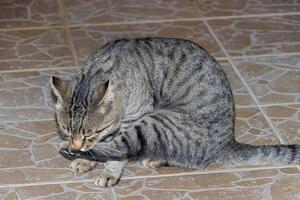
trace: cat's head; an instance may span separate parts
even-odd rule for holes
[[[114,81],[100,81],[95,83],[86,81],[75,77],[67,80],[56,77],[52,77],[51,81],[51,85],[53,93],[56,98],[55,108],[57,125],[60,137],[65,140],[69,140],[70,147],[77,150],[86,151],[93,148],[96,143],[110,135],[118,128],[121,111],[121,105],[123,101],[120,85],[115,83]]]

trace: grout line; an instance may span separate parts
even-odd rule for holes
[[[61,184],[78,183],[91,182],[94,180],[90,179],[84,179],[82,180],[70,180],[54,181],[37,182],[33,183],[24,183],[12,184],[8,184],[0,185],[0,189],[5,188],[18,187],[35,186],[50,185]]]
[[[284,106],[295,105],[299,105],[300,103],[300,102],[287,102],[283,103],[276,103],[266,104],[262,104],[261,107],[265,107],[278,106]]]
[[[34,169],[37,167],[33,165],[24,166],[23,164],[23,166],[15,167],[10,167],[0,168],[0,171],[10,170],[27,169]],[[38,167],[39,169],[48,170],[46,169],[51,170],[69,170],[69,168],[68,167],[62,168],[64,167]],[[7,149],[11,151],[27,150],[29,149],[25,148],[23,149]],[[57,158],[60,156],[58,155],[55,157]],[[12,135],[7,134],[7,135],[12,136]],[[3,149],[1,148],[0,148],[1,151]],[[46,159],[44,160],[48,160],[50,159]],[[1,131],[0,133],[2,134]],[[14,136],[17,137],[19,136]],[[19,137],[22,138],[24,137]],[[27,139],[29,138],[24,138]],[[32,138],[31,139],[32,141]]]
[[[115,187],[112,187],[110,188],[113,200],[117,200],[117,196],[115,191],[114,188]]]
[[[78,67],[57,67],[55,68],[36,68],[26,69],[22,69],[6,70],[0,70],[0,73],[13,73],[28,72],[44,71],[50,71],[63,70],[74,69],[78,69]]]
[[[287,16],[300,15],[300,12],[288,12],[284,13],[276,13],[256,14],[234,15],[227,16],[223,16],[201,17],[188,18],[168,19],[147,20],[133,21],[121,21],[117,22],[97,23],[88,23],[68,24],[67,26],[71,28],[77,28],[89,26],[103,26],[120,25],[141,24],[157,23],[174,22],[196,21],[206,20],[224,20],[229,19],[250,18],[257,18],[270,17],[283,16]],[[13,31],[41,29],[62,28],[66,25],[59,25],[53,24],[54,25],[44,26],[23,27],[11,28],[0,28],[0,31]],[[58,0],[59,8],[59,9],[63,8],[62,2]],[[65,21],[66,15],[63,16],[63,21]],[[61,12],[65,13],[64,11]]]
[[[285,143],[283,139],[277,129],[270,120],[263,109],[256,97],[252,91],[252,90],[248,85],[241,74],[238,70],[236,66],[234,64],[232,60],[227,52],[225,48],[220,41],[213,31],[212,29],[207,22],[206,20],[203,21],[209,31],[224,53],[228,59],[229,62],[232,66],[234,70],[240,79],[241,81],[248,91],[250,95],[254,101],[257,105],[260,111],[263,115],[274,132],[279,140],[281,144],[285,144]]]
[[[59,11],[62,18],[64,31],[65,31],[68,44],[68,45],[71,50],[72,55],[73,59],[74,62],[76,67],[79,67],[77,54],[75,49],[73,41],[71,31],[70,33],[70,29],[68,25],[68,21],[66,15],[63,3],[59,0],[57,0],[59,8]]]
[[[54,29],[58,29],[63,28],[63,25],[51,25],[49,26],[38,26],[34,27],[36,26],[30,27],[20,27],[4,28],[0,28],[0,32],[16,31],[21,31],[36,30],[41,30]]]
[[[245,168],[241,168],[222,170],[217,170],[203,171],[199,171],[180,173],[170,174],[152,175],[125,177],[120,180],[124,180],[143,179],[156,178],[165,178],[177,176],[188,176],[195,175],[216,174],[220,173],[237,172],[245,172],[263,170],[280,169],[289,168],[293,168],[297,166],[289,165],[284,165],[282,166],[269,166],[263,167]],[[94,182],[94,179],[71,180],[51,181],[40,182],[30,183],[24,183],[10,184],[6,184],[0,185],[0,189],[4,188],[17,187],[34,186],[47,185],[62,184],[75,183]]]
[[[216,57],[215,59],[218,61],[224,61],[225,60],[226,62],[227,58],[225,57]]]
[[[296,15],[300,15],[300,12],[287,12],[285,13],[274,13],[258,14],[252,14],[240,15],[224,16],[207,17],[203,17],[203,20],[208,20],[225,19],[229,19],[246,18],[263,17],[270,17],[283,16]]]
[[[236,103],[235,108],[257,108],[257,105],[250,105],[252,104],[248,105],[237,105]]]
[[[208,170],[197,171],[189,172],[177,173],[171,174],[173,173],[167,174],[149,175],[139,176],[125,177],[121,179],[123,180],[139,179],[154,178],[162,178],[166,177],[183,176],[198,175],[215,174],[233,172],[245,172],[262,170],[277,169],[288,168],[292,168],[297,167],[294,165],[285,165],[281,166],[258,166],[250,168],[230,168],[226,169]]]
[[[9,109],[13,110],[18,109],[50,109],[48,108],[52,109],[54,107],[50,105],[42,105],[38,106],[38,105],[36,106],[4,106],[0,108],[1,109]],[[32,88],[41,88],[37,86],[33,86],[35,87],[29,87]],[[21,90],[23,89],[25,88],[21,88]],[[2,90],[1,88],[0,91]],[[18,89],[17,87],[16,89]]]
[[[27,120],[13,121],[1,121],[0,124],[13,123],[17,123],[32,122],[38,122],[42,121],[40,122],[47,121],[54,121],[54,118],[50,118],[48,119],[31,119]]]
[[[258,58],[271,57],[286,56],[300,55],[300,52],[290,52],[288,53],[277,53],[265,54],[253,55],[249,55],[235,56],[231,56],[232,59],[238,59],[253,58]]]

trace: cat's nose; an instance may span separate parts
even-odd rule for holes
[[[83,144],[80,140],[73,139],[72,142],[72,148],[74,148],[76,150],[80,150],[82,148]]]

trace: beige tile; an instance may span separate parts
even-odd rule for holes
[[[220,190],[204,191],[196,192],[192,192],[188,195],[193,199],[196,200],[200,200],[204,199],[209,200],[236,200],[240,199],[247,200],[260,200],[265,199],[263,194],[264,190],[260,188],[237,188],[239,189]]]
[[[5,125],[0,125],[1,128],[0,129],[1,138],[0,142],[1,148],[19,149],[23,149],[28,148],[32,141],[30,138],[23,138],[16,136],[7,134],[9,130],[6,130],[7,126],[6,128]]]
[[[259,110],[260,109],[253,107],[254,108],[249,107],[251,108],[237,108],[236,111],[237,114],[235,132],[236,130],[235,136],[239,142],[245,143],[256,144],[254,145],[273,144],[279,144],[279,141],[274,133],[272,129],[269,125],[267,121]]]
[[[34,163],[31,159],[31,155],[30,151],[26,150],[0,150],[0,168],[15,167],[29,166],[34,165]]]
[[[271,195],[273,200],[288,200],[293,199],[298,200],[300,199],[300,195],[299,186],[300,182],[299,177],[293,177],[289,178],[285,177],[277,181],[272,185],[271,190]]]
[[[273,57],[257,58],[253,58],[235,59],[234,63],[253,92],[261,104],[289,103],[300,102],[300,73],[299,56],[271,56]]]
[[[50,144],[41,144],[39,145],[33,145],[32,147],[32,151],[34,156],[34,160],[37,161],[43,160],[51,158],[58,156],[58,152],[57,149]]]
[[[19,0],[2,0],[0,4],[0,29],[10,28],[31,27],[44,27],[55,24],[61,24],[61,20],[58,7],[57,1],[38,0],[17,1]]]
[[[0,31],[0,69],[3,70],[30,69],[42,68],[67,67],[74,67],[73,57],[67,41],[65,32],[61,29],[46,29],[36,30],[32,29],[32,30],[4,31]]]
[[[53,116],[53,112],[52,108],[48,107],[43,107],[39,108],[0,108],[0,113],[1,113],[0,117],[0,121],[5,122],[23,121],[32,120],[48,119],[52,119],[54,115]]]
[[[12,184],[33,183],[52,181],[67,180],[71,180],[74,176],[74,174],[68,169],[58,169],[30,167],[23,167],[25,168],[5,169],[0,170],[0,174],[1,178],[0,183],[1,185]]]
[[[0,126],[0,133],[2,140],[0,140],[0,156],[1,154],[0,164],[1,168],[0,173],[1,174],[0,185],[4,184],[25,183],[45,181],[62,180],[74,178],[74,174],[68,169],[69,162],[58,155],[58,144],[56,141],[57,136],[54,121],[37,121],[35,122],[25,122],[2,124]],[[42,142],[44,143],[35,142],[48,135],[53,135]],[[15,168],[17,167],[23,167],[21,168]]]
[[[152,199],[184,199],[190,197],[190,199],[273,199],[280,199],[279,196],[283,199],[298,199],[299,190],[296,188],[300,186],[299,177],[299,171],[295,168],[287,168],[287,170],[297,170],[291,174],[284,173],[279,169],[247,171],[228,172],[209,174],[202,174],[187,176],[179,176],[145,179],[123,180],[119,185],[114,188],[118,198],[123,199],[142,199],[142,197]],[[288,193],[285,198],[284,193]]]
[[[265,107],[264,110],[265,110],[267,115],[278,130],[279,131],[281,136],[286,143],[293,144],[300,144],[300,104],[295,104],[297,105],[276,106]]]
[[[89,199],[99,199],[108,200],[112,199],[112,194],[110,189],[106,189],[96,188],[93,184],[89,183],[73,183],[69,184],[67,183],[65,184],[58,184],[44,185],[26,186],[14,187],[0,190],[0,197],[4,197],[4,199],[17,199],[12,197],[19,197],[18,199],[45,199],[49,200],[51,199],[55,200],[58,199],[62,200],[79,199],[83,200],[84,199],[88,200]]]
[[[0,73],[0,121],[3,122],[21,121],[49,119],[54,119],[53,106],[53,101],[51,97],[50,82],[51,76],[56,75],[61,76],[68,77],[76,73],[76,69],[71,69],[69,70],[45,71],[23,72],[16,72],[12,73],[4,72]]]
[[[111,41],[122,38],[131,38],[155,36],[166,37],[172,37],[183,38],[191,40],[199,44],[203,47],[213,55],[217,57],[224,57],[223,53],[205,26],[202,21],[195,21],[193,22],[178,22],[141,24],[129,25],[101,26],[85,27],[79,28],[75,28],[71,30],[75,47],[78,55],[81,62],[90,54],[97,48],[109,41]]]
[[[291,16],[273,17],[251,18],[246,18],[222,20],[213,20],[208,22],[223,45],[230,56],[237,56],[269,54],[299,52],[300,42],[299,32],[300,22],[300,15],[295,15]]]
[[[144,0],[135,0],[127,1],[125,5],[122,0],[114,0],[110,1],[100,0],[85,2],[78,0],[75,1],[71,0],[64,0],[64,5],[66,8],[67,15],[70,23],[96,23],[119,22],[132,21],[149,20],[172,19],[194,18],[220,16],[232,16],[250,14],[282,13],[287,12],[300,11],[300,7],[298,3],[294,1],[286,1],[282,0],[272,1],[255,0],[253,1],[243,0],[237,1],[233,0],[221,1],[209,1],[197,0],[191,1],[173,0],[169,1],[155,0],[148,1]]]

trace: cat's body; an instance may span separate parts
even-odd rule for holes
[[[299,147],[295,145],[285,146],[266,146],[258,147],[237,143],[234,138],[234,125],[235,115],[233,95],[228,81],[222,69],[215,59],[199,46],[189,41],[180,39],[143,38],[131,40],[120,40],[106,44],[89,57],[82,69],[81,75],[66,83],[57,79],[53,84],[54,91],[60,99],[57,105],[57,115],[59,127],[67,126],[73,139],[69,139],[74,149],[77,140],[78,153],[73,154],[65,148],[61,151],[62,155],[70,159],[84,159],[104,162],[109,161],[106,173],[97,180],[101,186],[115,184],[120,177],[122,168],[126,165],[127,160],[143,160],[146,165],[152,166],[165,165],[193,168],[205,168],[209,163],[222,162],[261,164],[267,163],[280,164],[299,163]],[[96,136],[90,145],[84,137],[88,128]],[[76,160],[74,166],[80,166],[83,162]]]

